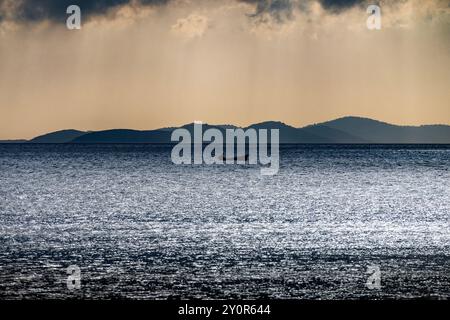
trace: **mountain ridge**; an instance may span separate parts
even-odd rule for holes
[[[268,121],[252,124],[246,127],[238,127],[230,124],[218,125],[203,124],[203,132],[210,128],[216,128],[223,132],[227,129],[233,128],[250,129],[280,129],[280,144],[296,143],[315,144],[424,144],[450,144],[450,125],[436,124],[437,125],[402,126],[362,117],[349,116],[297,128],[279,121]],[[26,141],[24,143],[62,143],[85,144],[106,143],[153,143],[157,144],[174,143],[170,139],[173,129],[184,128],[193,133],[193,122],[179,127],[168,127],[151,130],[113,129],[97,131],[82,131],[73,129],[51,132]]]

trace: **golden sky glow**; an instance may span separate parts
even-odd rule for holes
[[[63,129],[97,130],[113,128],[150,129],[184,124],[197,120],[217,124],[228,123],[242,125],[269,120],[280,120],[296,127],[348,115],[363,116],[398,124],[450,124],[450,9],[448,1],[433,0],[421,1],[410,0],[382,2],[382,30],[373,32],[366,28],[367,13],[363,7],[356,6],[337,12],[327,11],[316,1],[305,1],[301,10],[294,6],[289,17],[280,19],[269,12],[254,18],[255,4],[228,0],[210,1],[173,1],[163,6],[142,6],[134,3],[113,8],[105,14],[83,20],[82,30],[66,30],[65,24],[52,21],[21,22],[6,20],[0,23],[0,139],[29,138],[47,132]]]

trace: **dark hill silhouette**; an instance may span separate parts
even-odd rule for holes
[[[71,143],[166,143],[170,142],[170,138],[172,130],[159,130],[143,131],[123,129],[113,129],[115,130],[110,130],[87,133],[76,138],[71,141]]]
[[[58,131],[42,135],[34,138],[27,142],[30,143],[66,143],[70,142],[79,137],[85,134],[86,134],[86,132],[75,130],[60,130],[62,131]]]
[[[411,143],[450,144],[450,125],[398,126],[366,118],[356,117],[346,117],[300,128],[296,128],[278,121],[269,121],[251,125],[242,129],[280,129],[280,143],[343,143],[347,144],[360,143],[385,143],[389,144],[402,143]],[[161,129],[144,131],[124,129],[117,129],[92,132],[86,132],[74,130],[67,130],[59,131],[40,136],[27,142],[32,143],[173,143],[170,141],[171,133],[176,127],[170,127]],[[223,132],[227,129],[237,127],[230,125],[213,125],[203,124],[203,131],[212,128],[216,128]],[[181,127],[193,133],[194,124],[190,123]]]
[[[278,129],[280,133],[280,143],[327,143],[332,142],[325,137],[321,137],[311,132],[306,131],[302,129],[298,129],[280,122],[270,121],[252,125],[247,128],[253,128],[257,130],[262,129]]]
[[[0,144],[8,144],[23,143],[27,142],[27,140],[22,139],[19,139],[15,140],[0,140]]]
[[[446,143],[450,143],[450,126],[442,125],[412,126],[398,126],[370,119],[358,117],[346,117],[326,122],[318,125],[342,131],[355,136],[364,140],[368,143]]]
[[[354,135],[347,132],[343,130],[334,128],[321,124],[309,126],[299,129],[310,133],[322,138],[328,142],[337,143],[350,143],[348,144],[357,143],[368,143],[368,141],[363,138]]]

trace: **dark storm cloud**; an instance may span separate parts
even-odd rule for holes
[[[100,15],[106,13],[108,9],[127,4],[136,3],[143,5],[164,5],[172,0],[67,0],[0,0],[0,21],[8,19],[21,22],[32,22],[44,20],[63,21],[67,19],[66,8],[71,5],[78,5],[81,9],[84,18],[96,15]],[[273,17],[276,21],[281,22],[292,18],[294,9],[306,10],[306,6],[311,0],[235,0],[237,1],[255,5],[255,12],[248,15],[253,18],[258,18],[268,14]],[[367,0],[316,0],[327,10],[334,13],[338,13],[343,10],[359,5],[367,3]]]
[[[0,21],[7,16],[17,21],[30,22],[44,20],[65,21],[67,18],[66,10],[69,5],[78,5],[81,9],[84,17],[88,17],[93,15],[105,13],[108,9],[133,2],[130,0],[22,0],[18,5],[12,6],[7,4],[12,0],[0,0]],[[138,3],[145,5],[163,5],[171,0],[139,0]],[[13,10],[13,12],[5,12],[8,10]]]
[[[256,5],[256,9],[255,13],[250,15],[252,17],[256,17],[262,14],[266,13],[270,13],[276,20],[280,22],[292,16],[293,4],[291,0],[285,0],[259,1],[255,1],[249,0],[251,1],[244,1],[248,3],[253,3]]]
[[[255,12],[248,16],[253,17],[260,17],[265,14],[269,14],[279,22],[292,18],[294,8],[304,11],[307,7],[307,3],[311,0],[238,0],[238,1],[250,4],[254,4],[256,8]],[[355,6],[365,4],[367,0],[318,0],[322,7],[330,12],[337,13]]]
[[[339,11],[343,10],[359,5],[366,4],[367,1],[363,0],[319,0],[319,1],[324,8],[328,10],[335,11]],[[372,1],[375,2],[377,1]]]

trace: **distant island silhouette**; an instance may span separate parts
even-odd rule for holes
[[[252,128],[257,129],[280,129],[280,144],[296,143],[301,144],[394,144],[450,144],[450,125],[399,126],[367,118],[349,116],[299,128],[293,127],[281,122],[269,121],[251,125],[242,129]],[[162,144],[171,143],[171,133],[176,127],[144,131],[125,129],[117,129],[98,131],[63,130],[42,135],[29,140],[0,141],[0,143],[58,143],[87,144],[110,143],[149,143]],[[228,128],[238,128],[231,125],[215,125],[203,124],[204,130],[211,128],[217,128],[222,131]],[[193,124],[188,124],[183,127],[193,131]]]

